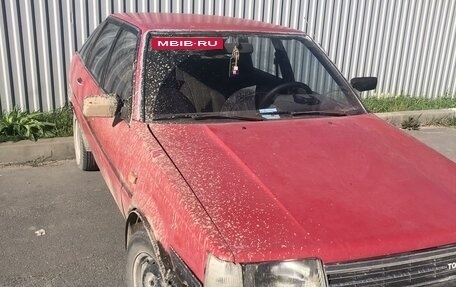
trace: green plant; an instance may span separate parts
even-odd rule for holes
[[[426,125],[439,126],[456,126],[456,117],[452,116],[454,117],[449,117],[439,118],[433,119],[426,123]]]
[[[446,123],[445,124],[445,125],[452,126],[456,126],[456,117],[455,117],[448,119]]]
[[[54,125],[51,130],[54,136],[63,137],[72,136],[73,128],[72,126],[73,122],[73,112],[71,107],[63,107],[51,112],[47,113],[43,113],[39,120],[46,122],[53,123]]]
[[[401,124],[402,129],[415,130],[419,130],[420,126],[419,117],[417,118],[411,117],[411,116],[407,118],[409,119],[404,120]]]
[[[15,108],[9,112],[2,115],[0,119],[0,138],[4,140],[7,139],[13,140],[28,139],[36,141],[39,138],[45,136],[52,136],[52,127],[55,127],[55,124],[50,122],[42,121],[43,113],[29,113],[21,111],[19,108]]]

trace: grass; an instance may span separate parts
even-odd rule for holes
[[[431,122],[427,124],[429,125],[440,126],[451,126],[456,127],[456,117],[449,118],[447,117],[448,118],[435,119]]]
[[[456,108],[456,97],[445,96],[437,98],[424,98],[405,96],[401,95],[393,97],[389,96],[379,97],[369,97],[362,99],[363,104],[367,107],[368,110],[374,113],[404,111],[439,109],[452,108]],[[424,125],[449,126],[456,126],[456,117],[450,118],[442,118],[433,120],[432,122],[424,123]],[[410,117],[401,123],[401,127],[404,129],[415,130],[419,129],[421,124],[418,118]]]
[[[49,113],[42,113],[42,121],[49,122],[55,124],[51,131],[56,137],[63,137],[72,136],[73,132],[72,122],[73,118],[73,112],[71,107],[64,107]]]
[[[419,117],[417,118],[412,117],[408,117],[409,118],[405,120],[401,123],[401,127],[402,129],[415,130],[419,130],[420,126]]]
[[[64,107],[51,112],[46,113],[34,112],[35,113],[22,112],[20,109],[16,108],[9,112],[4,113],[0,115],[0,142],[13,141],[17,141],[27,139],[35,141],[41,138],[64,137],[72,135],[72,109],[68,107]]]
[[[390,112],[402,111],[417,110],[441,109],[446,108],[456,108],[456,97],[424,98],[406,96],[402,96],[390,97],[368,97],[362,100],[363,104],[373,113]]]

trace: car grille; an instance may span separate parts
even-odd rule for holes
[[[349,286],[353,287],[376,286],[383,287],[422,286],[443,287],[456,286],[456,246],[449,246],[434,249],[379,258],[375,259],[335,264],[326,265],[325,269],[330,287],[342,287]]]

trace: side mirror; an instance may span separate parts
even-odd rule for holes
[[[119,113],[122,103],[119,99],[116,94],[106,94],[102,95],[90,96],[83,99],[83,115],[87,117],[108,117],[108,118],[116,116]]]
[[[358,77],[360,78],[355,78],[351,79],[350,83],[354,89],[355,89],[361,92],[364,91],[375,90],[377,86],[377,77]]]

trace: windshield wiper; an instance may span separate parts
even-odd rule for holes
[[[350,115],[349,113],[337,111],[304,111],[300,112],[290,112],[291,117],[292,116],[313,115],[332,116],[345,116]]]
[[[256,115],[254,116],[247,116],[223,114],[176,114],[178,115],[173,115],[158,117],[157,117],[152,120],[164,120],[185,119],[201,120],[216,119],[231,119],[245,121],[262,121],[265,119]]]
[[[151,120],[156,121],[169,120],[180,119],[191,118],[191,114],[178,114],[176,115],[162,115],[157,117],[153,117],[153,119]]]
[[[261,112],[260,115],[289,115],[293,117],[298,116],[345,116],[352,115],[351,113],[338,111],[302,111],[298,112],[282,111],[273,111],[271,112]]]
[[[215,114],[204,114],[200,115],[196,114],[191,117],[192,119],[197,120],[216,119],[230,119],[246,121],[262,121],[265,119],[264,118],[256,116],[245,116],[235,115]]]
[[[204,114],[187,114],[165,115],[153,118],[153,120],[158,121],[166,120],[185,119],[201,120],[220,119],[230,119],[244,121],[262,121],[270,119],[274,119],[273,116],[276,115],[288,115],[292,117],[307,116],[346,116],[354,114],[354,113],[338,111],[302,111],[298,112],[280,111],[266,111],[255,114],[247,116],[235,114]]]

